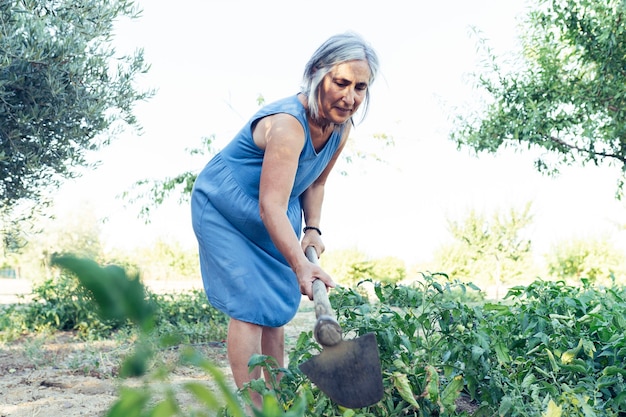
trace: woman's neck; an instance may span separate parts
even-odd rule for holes
[[[308,122],[310,127],[315,130],[320,134],[324,136],[332,131],[335,127],[334,123],[331,122],[323,117],[317,116],[319,117],[314,117],[311,113],[308,104],[308,100],[307,96],[303,93],[299,93],[301,103],[302,103],[305,108]]]
[[[323,135],[330,133],[334,129],[335,125],[331,122],[325,119],[321,118],[313,118],[312,115],[308,114],[309,123],[311,127],[319,131]]]

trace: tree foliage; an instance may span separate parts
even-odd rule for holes
[[[95,208],[91,203],[77,201],[71,210],[51,218],[39,218],[37,223],[33,226],[34,230],[31,234],[23,233],[23,241],[18,248],[7,248],[6,254],[0,254],[0,264],[3,258],[10,264],[20,270],[23,277],[33,280],[51,276],[49,261],[51,255],[56,252],[71,253],[77,256],[84,257],[100,261],[104,259],[105,251],[101,239],[102,223],[97,217]]]
[[[377,259],[372,262],[372,279],[385,283],[396,283],[403,280],[407,277],[405,262],[401,259],[393,256],[387,256],[382,258]]]
[[[137,101],[149,98],[153,91],[139,91],[134,83],[138,75],[148,70],[141,49],[126,56],[117,56],[111,44],[115,20],[122,17],[135,18],[140,14],[131,0],[84,0],[79,2],[68,0],[0,0],[0,207],[9,212],[18,202],[29,201],[40,202],[46,195],[46,191],[58,186],[63,180],[77,176],[81,167],[91,166],[86,157],[88,152],[97,150],[109,143],[114,133],[125,126],[139,127],[133,113],[133,106]]]
[[[571,239],[554,246],[546,256],[548,272],[555,277],[564,280],[568,279],[577,282],[581,279],[588,279],[594,282],[599,282],[606,284],[613,278],[622,283],[626,281],[626,256],[607,239],[598,237],[589,239]]]
[[[517,72],[507,72],[489,50],[488,69],[478,77],[478,87],[485,91],[489,100],[480,114],[460,115],[451,137],[460,147],[467,146],[478,152],[496,152],[499,148],[538,149],[540,153],[534,164],[540,172],[556,174],[560,167],[575,164],[583,165],[605,163],[618,166],[621,170],[618,180],[617,195],[621,197],[626,176],[626,29],[626,2],[619,0],[537,0],[537,6],[528,13],[522,38],[523,55],[517,64]]]
[[[521,210],[511,209],[508,215],[496,211],[490,220],[486,215],[480,214],[473,210],[461,221],[448,220],[448,228],[454,239],[452,243],[443,246],[435,253],[435,258],[440,270],[446,271],[453,278],[472,281],[478,283],[492,283],[515,282],[515,278],[527,277],[529,265],[531,265],[531,242],[522,236],[522,230],[532,222],[531,207],[530,203]]]
[[[107,253],[107,258],[111,258],[114,263],[124,267],[128,270],[132,270],[137,269],[145,280],[158,280],[164,282],[178,282],[186,280],[198,281],[200,272],[199,260],[196,248],[191,249],[183,247],[180,243],[174,240],[162,238],[159,238],[146,246],[138,247],[131,250],[114,250]]]
[[[398,258],[390,256],[382,258],[372,259],[365,253],[355,248],[327,251],[321,258],[321,263],[323,267],[338,283],[349,287],[357,285],[360,281],[367,280],[373,280],[388,283],[394,283],[405,279],[407,275],[404,261]]]

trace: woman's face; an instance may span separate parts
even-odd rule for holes
[[[320,119],[336,124],[341,124],[347,121],[356,111],[365,98],[371,73],[367,62],[362,60],[355,60],[346,62],[335,66],[325,77],[321,84],[319,92],[319,113]]]

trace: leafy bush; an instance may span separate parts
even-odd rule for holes
[[[158,307],[156,311],[156,333],[161,334],[167,334],[176,333],[181,339],[181,343],[198,343],[210,341],[223,341],[226,337],[228,320],[227,316],[210,305],[203,290],[194,290],[186,292],[173,294],[152,295],[152,299]]]
[[[382,363],[385,395],[381,402],[365,409],[352,411],[347,415],[362,416],[511,416],[540,417],[548,408],[557,416],[623,416],[626,411],[626,318],[626,290],[618,288],[573,287],[561,282],[536,281],[527,287],[514,287],[503,303],[467,304],[457,295],[477,290],[473,285],[449,281],[445,275],[428,276],[411,286],[379,284],[375,286],[376,302],[371,302],[356,289],[340,289],[332,293],[331,302],[348,337],[357,337],[372,331],[376,334]],[[290,369],[281,382],[284,392],[304,392],[308,399],[307,416],[347,414],[331,402],[298,371],[297,366],[320,350],[310,332],[302,334],[290,358]]]
[[[23,333],[60,330],[75,330],[84,338],[96,338],[108,335],[113,331],[122,327],[125,323],[113,320],[106,320],[99,316],[91,295],[81,286],[76,278],[69,275],[60,275],[59,277],[47,279],[33,287],[32,294],[32,301],[25,304],[16,304],[8,306],[5,310],[3,316],[6,321],[0,334],[2,339],[9,340]]]
[[[130,331],[133,327],[131,322],[123,315],[103,317],[91,291],[87,290],[73,274],[62,273],[58,277],[48,279],[33,287],[32,302],[7,306],[0,316],[0,340],[11,340],[23,333],[62,330],[76,331],[81,338],[95,339],[108,337],[117,330]],[[146,298],[154,307],[154,335],[159,336],[176,333],[180,343],[199,343],[225,340],[227,328],[227,316],[208,304],[204,291],[197,290],[175,294],[153,294],[145,290],[136,295]],[[109,276],[102,278],[102,285],[113,290],[120,282]],[[131,273],[129,279],[131,283],[139,279],[138,275]],[[121,298],[118,292],[127,287],[122,287],[109,298]]]
[[[383,372],[385,395],[382,401],[375,405],[355,412],[357,416],[388,416],[413,415],[418,416],[451,415],[456,408],[456,402],[466,381],[482,380],[486,372],[484,363],[486,354],[475,354],[468,346],[486,346],[486,342],[481,335],[467,331],[465,343],[459,343],[458,333],[461,326],[472,327],[476,314],[474,310],[450,295],[454,288],[464,292],[470,287],[464,284],[447,282],[442,285],[436,280],[445,276],[428,276],[411,286],[379,283],[375,285],[376,303],[372,303],[356,289],[340,289],[332,293],[331,302],[338,315],[338,319],[348,338],[356,337],[372,332],[376,333]],[[293,367],[290,374],[283,378],[286,383],[297,385],[299,390],[309,391],[308,395],[310,407],[306,415],[342,415],[343,411],[329,401],[316,387],[312,387],[302,374]],[[290,364],[299,364],[309,359],[318,349],[310,332],[302,335],[290,357]]]
[[[537,415],[536,406],[545,405],[548,398],[554,400],[562,409],[564,416],[623,416],[626,411],[626,317],[626,290],[622,288],[597,288],[584,281],[582,287],[569,286],[562,282],[536,281],[529,286],[512,288],[507,296],[513,304],[505,309],[500,305],[486,305],[485,309],[498,325],[493,327],[500,330],[505,352],[498,357],[497,385],[503,393],[500,409],[513,416]]]

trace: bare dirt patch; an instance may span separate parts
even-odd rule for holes
[[[79,341],[70,333],[61,333],[53,335],[25,338],[2,347],[0,351],[0,417],[51,416],[96,416],[102,414],[116,397],[116,383],[114,377],[117,364],[107,362],[115,348],[111,342],[86,343]]]

